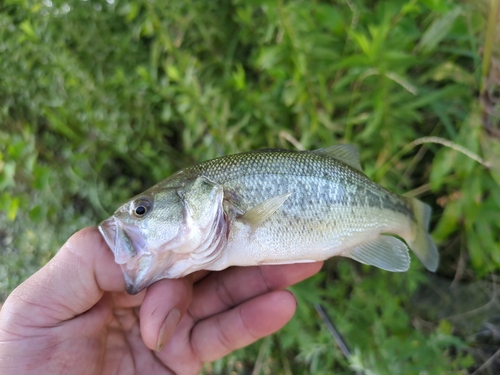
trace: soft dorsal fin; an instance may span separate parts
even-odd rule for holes
[[[410,258],[408,252],[408,247],[400,240],[394,237],[383,235],[375,239],[358,246],[348,253],[343,255],[365,264],[372,265],[385,270],[393,272],[404,272],[408,270],[410,263]]]
[[[241,216],[240,220],[247,222],[251,227],[253,231],[257,228],[266,220],[277,211],[290,196],[293,193],[286,193],[268,199],[258,204],[246,212]]]
[[[359,159],[359,153],[356,147],[352,145],[346,144],[342,144],[340,145],[336,145],[326,148],[314,150],[311,152],[325,156],[331,157],[339,160],[357,170],[362,171]]]

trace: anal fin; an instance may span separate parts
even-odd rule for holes
[[[377,238],[356,247],[349,253],[344,255],[364,264],[375,266],[382,269],[393,272],[402,272],[407,271],[410,265],[410,259],[407,245],[400,240],[394,237],[382,235]]]

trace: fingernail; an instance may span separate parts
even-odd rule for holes
[[[170,312],[165,319],[160,330],[156,350],[157,352],[161,351],[165,345],[169,340],[173,334],[179,322],[181,316],[180,312],[177,308],[173,308]]]

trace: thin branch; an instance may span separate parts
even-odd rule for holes
[[[268,345],[268,341],[270,340],[269,336],[268,338],[264,339],[261,344],[259,350],[258,356],[253,369],[252,374],[253,375],[259,375],[261,372],[266,350]]]
[[[285,131],[280,131],[278,135],[280,137],[278,138],[284,139],[291,143],[297,150],[301,150],[301,151],[305,150],[304,146],[295,138],[292,135]]]
[[[490,366],[496,359],[500,357],[500,349],[499,349],[482,365],[475,371],[470,375],[478,375],[484,370]]]
[[[443,138],[434,136],[427,137],[423,137],[415,140],[408,144],[399,152],[391,158],[388,162],[384,164],[376,174],[377,180],[384,176],[391,167],[405,154],[413,148],[419,145],[427,143],[431,143],[440,144],[450,148],[461,153],[465,155],[489,169],[492,167],[492,163],[483,159],[483,158],[464,147],[458,144]]]
[[[430,185],[431,184],[427,183],[423,185],[405,193],[404,196],[407,197],[415,197],[420,196],[420,195],[429,191],[430,191]]]
[[[350,360],[351,354],[347,346],[333,324],[333,323],[322,306],[315,302],[314,306],[317,312],[320,316],[327,328],[330,332],[336,343],[339,348],[348,361]],[[356,371],[356,375],[364,375],[364,373],[360,371]]]

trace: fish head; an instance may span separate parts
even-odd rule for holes
[[[158,280],[165,278],[179,278],[203,268],[219,259],[226,235],[227,225],[223,209],[223,188],[203,177],[199,177],[174,186],[167,184],[157,185],[124,203],[114,214],[99,225],[99,229],[106,242],[114,254],[115,262],[120,265],[125,277],[128,293],[135,294]]]

